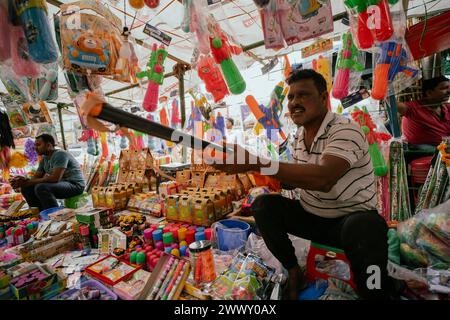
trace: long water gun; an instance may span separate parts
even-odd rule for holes
[[[389,3],[394,4],[399,0],[387,0],[344,0],[344,4],[351,10],[355,10],[358,15],[357,20],[356,30],[353,28],[354,33],[356,37],[355,41],[359,48],[364,49],[368,49],[372,47],[375,41],[379,41],[380,42],[388,40],[392,35],[394,31],[389,7]]]
[[[229,94],[229,91],[221,72],[220,71],[212,57],[208,55],[209,56],[201,56],[197,64],[197,70],[199,78],[205,83],[206,90],[211,93],[216,103],[220,101]]]
[[[46,64],[56,62],[58,57],[58,52],[50,30],[50,26],[47,14],[47,6],[45,0],[36,0],[32,1],[28,0],[17,0],[12,1],[16,14],[25,33],[27,44],[28,42],[28,51],[33,61],[37,63]]]
[[[366,136],[369,144],[369,152],[372,162],[374,169],[374,174],[377,176],[384,176],[387,174],[388,170],[385,160],[378,146],[378,142],[383,141],[387,141],[392,137],[388,134],[376,132],[376,127],[372,120],[370,114],[365,106],[362,110],[357,107],[355,107],[351,115],[355,122],[356,122],[360,125],[362,130]]]
[[[408,60],[407,54],[401,43],[391,41],[382,43],[379,47],[381,50],[381,54],[375,67],[373,79],[373,84],[371,94],[372,97],[377,100],[381,100],[385,98],[389,83],[392,82],[398,73],[402,72],[409,77],[413,78],[417,76],[418,70],[411,68],[407,66]]]
[[[216,63],[220,64],[222,72],[225,78],[229,91],[234,94],[240,94],[244,92],[246,88],[246,84],[239,70],[236,65],[232,59],[232,54],[238,51],[236,47],[232,47],[228,42],[227,36],[225,34],[219,27],[218,23],[215,23],[212,27],[213,32],[210,36],[210,42],[211,52],[216,62]]]
[[[358,50],[353,42],[351,33],[349,32],[342,35],[342,39],[343,43],[343,47],[339,54],[338,60],[336,65],[337,71],[334,81],[332,91],[332,96],[337,99],[341,99],[349,95],[349,86],[351,69],[357,72],[362,72],[365,66],[358,62]]]
[[[146,93],[144,98],[143,105],[144,109],[149,112],[154,112],[157,108],[158,104],[159,86],[163,83],[164,75],[164,68],[163,64],[168,54],[163,44],[158,48],[157,44],[155,43],[152,48],[152,52],[148,62],[146,70],[143,71],[136,74],[137,78],[141,79],[145,77],[148,79],[148,85]]]
[[[281,80],[272,92],[270,105],[267,108],[263,105],[258,103],[255,98],[251,95],[247,96],[245,100],[250,109],[256,118],[259,124],[266,130],[268,139],[272,141],[277,137],[271,135],[273,130],[277,130],[284,141],[287,138],[281,128],[280,116],[282,112],[282,104],[288,91],[288,87],[284,88],[284,84]]]
[[[183,0],[184,9],[184,13],[183,20],[181,26],[181,28],[185,33],[194,32],[198,40],[198,48],[201,53],[206,55],[210,53],[210,48],[209,44],[208,31],[205,21],[205,19],[201,17],[201,12],[198,7],[198,1],[190,0]]]
[[[109,154],[107,138],[107,133],[105,132],[100,132],[100,137],[102,149],[102,158],[107,158]]]
[[[331,64],[329,60],[321,55],[317,59],[313,59],[312,63],[313,67],[314,70],[322,75],[326,81],[327,88],[328,106],[329,110],[331,110],[330,94],[332,85],[332,79]]]

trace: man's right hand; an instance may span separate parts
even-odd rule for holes
[[[15,176],[9,180],[9,184],[10,183],[12,188],[16,190],[17,189],[21,187],[21,186],[29,179],[23,176]]]

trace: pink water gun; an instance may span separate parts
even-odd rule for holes
[[[357,49],[353,42],[351,33],[348,32],[343,35],[342,39],[343,43],[343,47],[339,54],[339,55],[336,67],[337,71],[333,85],[332,92],[333,97],[337,99],[341,99],[349,95],[349,90],[350,74],[353,69],[358,72],[362,72],[364,70],[364,66],[357,61],[358,50]]]
[[[144,98],[143,105],[144,109],[149,112],[152,112],[156,110],[158,105],[159,87],[163,82],[164,76],[164,68],[163,64],[168,54],[163,44],[158,48],[156,43],[154,43],[152,48],[152,52],[148,62],[146,70],[145,70],[136,74],[137,78],[141,79],[145,77],[148,79],[148,85],[146,93]]]

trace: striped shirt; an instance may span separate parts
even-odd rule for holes
[[[365,136],[359,126],[351,120],[328,111],[316,135],[309,151],[305,148],[303,127],[298,128],[294,143],[293,157],[295,162],[301,164],[319,164],[321,157],[326,154],[342,158],[350,163],[350,168],[337,182],[329,192],[325,192],[297,189],[300,196],[300,201],[305,210],[322,217],[331,218],[341,217],[353,212],[376,209],[377,202],[375,181],[371,159],[368,150],[368,144]]]

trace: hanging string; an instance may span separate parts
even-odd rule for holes
[[[126,28],[127,25],[127,11],[126,4],[126,0],[124,0],[124,22]]]

